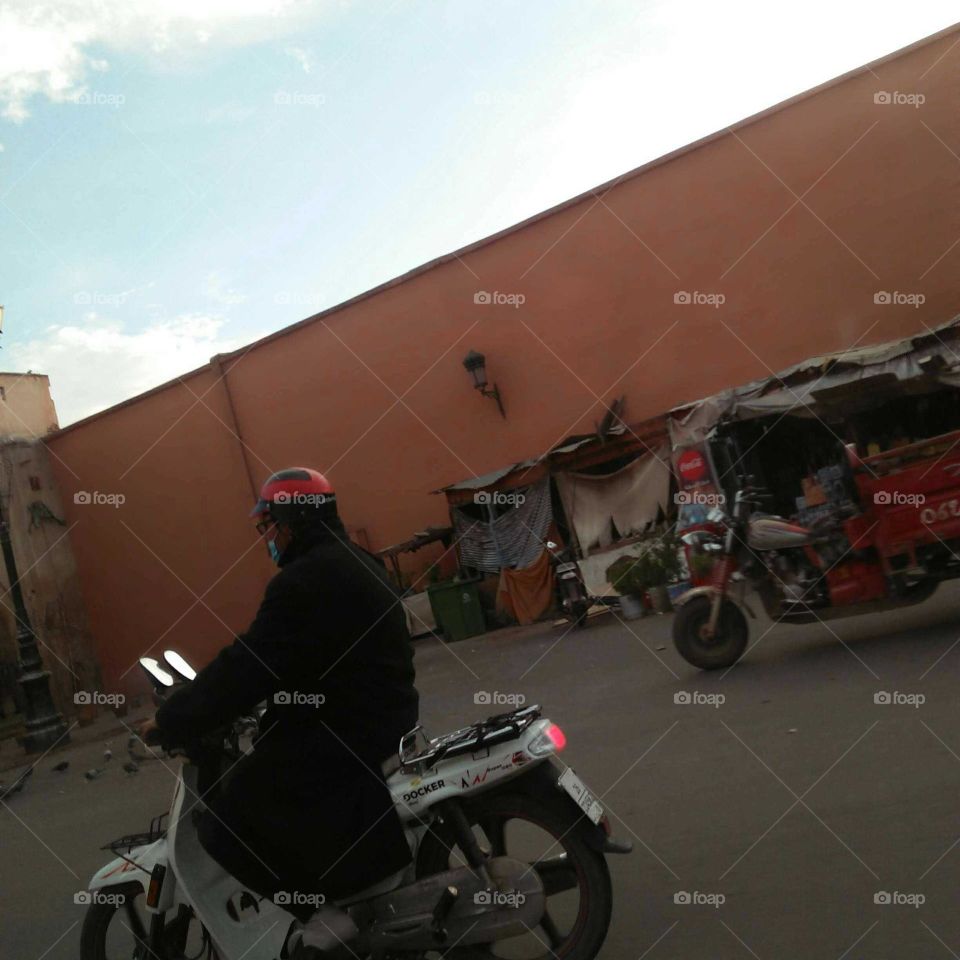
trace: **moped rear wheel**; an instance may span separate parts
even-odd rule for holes
[[[708,596],[697,596],[680,606],[675,615],[673,626],[673,638],[677,650],[686,661],[701,669],[708,670],[727,668],[737,662],[743,654],[748,644],[748,626],[742,611],[729,599],[722,600],[716,629],[711,636],[708,629],[712,602]]]
[[[592,828],[564,797],[551,800],[519,793],[486,795],[464,811],[481,847],[494,856],[508,856],[526,863],[542,877],[547,903],[539,925],[523,935],[488,944],[458,945],[427,955],[453,960],[594,960],[598,955],[609,928],[612,910],[612,887],[605,856],[591,846],[588,834]],[[418,857],[417,872],[419,878],[468,863],[448,825],[438,822],[426,835]]]

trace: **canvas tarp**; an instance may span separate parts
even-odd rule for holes
[[[510,495],[519,497],[518,506],[503,513],[493,521],[475,519],[459,508],[452,509],[455,533],[462,565],[488,572],[497,572],[506,567],[526,567],[535,561],[542,551],[552,519],[549,480],[544,480]],[[492,497],[492,494],[478,494],[478,497]]]
[[[671,441],[674,450],[702,442],[716,423],[726,417],[743,420],[770,415],[784,415],[818,417],[849,412],[851,402],[870,404],[873,395],[901,384],[910,384],[913,389],[927,389],[926,385],[960,386],[960,317],[913,337],[809,358],[774,375],[673,409],[669,422]]]
[[[595,548],[608,546],[613,540],[614,527],[622,538],[640,533],[655,522],[660,511],[666,513],[670,484],[669,451],[665,448],[640,457],[614,473],[600,476],[577,473],[559,473],[555,475],[568,520],[573,525],[581,550],[585,554]]]

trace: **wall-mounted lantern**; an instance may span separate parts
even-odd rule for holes
[[[499,392],[496,384],[489,388],[485,366],[485,355],[471,349],[463,360],[463,365],[470,374],[473,380],[473,385],[475,389],[479,390],[482,396],[494,398],[501,414],[505,419],[505,413]]]

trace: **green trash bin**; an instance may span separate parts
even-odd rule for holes
[[[452,581],[428,585],[427,590],[430,604],[438,627],[443,633],[448,642],[458,641],[486,632],[486,626],[478,592],[478,580],[456,582]]]

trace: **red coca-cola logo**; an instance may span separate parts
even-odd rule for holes
[[[693,483],[705,478],[708,472],[706,460],[698,450],[687,450],[678,457],[677,464],[678,473],[685,484]]]

